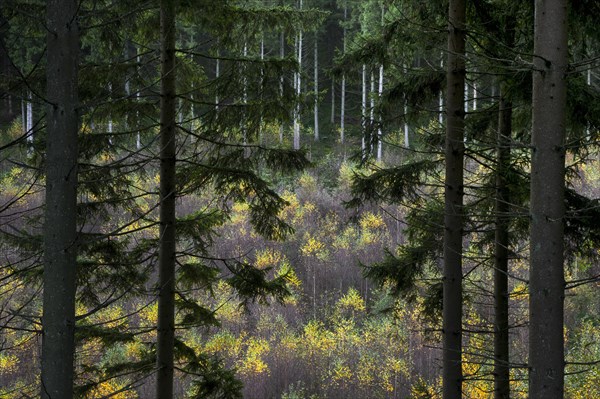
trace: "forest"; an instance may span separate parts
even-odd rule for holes
[[[600,399],[600,28],[600,1],[586,0],[0,0],[0,398],[87,399],[203,398],[226,399]]]

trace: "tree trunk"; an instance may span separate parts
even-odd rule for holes
[[[532,139],[531,188],[530,296],[529,301],[530,316],[529,347],[529,398],[534,399],[548,399],[563,398],[564,372],[563,306],[564,302],[564,218],[565,212],[564,197],[565,157],[566,91],[567,56],[567,0],[536,0],[535,7],[534,57],[533,80],[533,116]]]
[[[319,33],[315,32],[314,53],[314,97],[315,95],[314,102],[314,140],[317,141],[319,140],[319,121],[318,102],[319,98],[318,94],[319,90],[318,71],[318,34]]]
[[[377,161],[380,162],[382,161],[382,129],[381,122],[382,124],[381,111],[378,115],[378,120],[377,143],[378,147],[377,148]],[[381,64],[379,70],[379,74],[378,97],[380,103],[381,99],[383,90],[384,68],[383,64]]]
[[[301,84],[302,62],[302,53],[303,37],[303,33],[301,30],[298,35],[297,44],[298,42],[297,53],[298,71],[296,75],[296,89],[297,101],[295,110],[294,115],[294,129],[293,144],[293,148],[297,150],[300,149],[300,104]],[[301,0],[299,2],[299,9],[302,10],[303,5],[303,1]]]
[[[346,78],[345,71],[342,75],[341,89],[340,110],[340,141],[343,146],[345,139],[345,106],[346,84]],[[346,28],[344,25],[343,32],[343,54],[346,50]],[[344,9],[344,23],[347,19],[347,4],[345,4]]]
[[[445,157],[445,196],[444,235],[443,300],[443,399],[456,399],[461,397],[462,379],[462,273],[463,202],[464,126],[465,40],[465,24],[466,4],[465,0],[450,0],[449,9],[449,21],[446,111],[447,115]]]
[[[507,176],[510,166],[510,152],[512,125],[512,103],[506,99],[506,90],[501,87],[499,110],[497,160],[496,180],[495,227],[495,263],[494,272],[495,326],[494,343],[494,399],[509,399],[510,395],[509,354],[509,303],[508,280],[510,202]]]
[[[27,92],[26,111],[26,123],[27,143],[32,144],[34,139],[33,130],[33,112],[32,93],[29,89]]]
[[[283,59],[285,56],[285,36],[283,30],[280,34],[280,57]],[[281,144],[283,141],[284,126],[283,121],[280,123],[279,130],[279,140]],[[280,78],[280,95],[283,101],[284,80],[284,77],[283,72]]]
[[[174,343],[175,303],[174,299],[175,289],[175,260],[176,255],[175,212],[176,189],[175,184],[176,150],[176,80],[175,39],[175,0],[161,0],[160,7],[161,51],[161,93],[160,116],[160,226],[158,300],[157,353],[157,378],[156,395],[157,399],[173,399]]]
[[[46,171],[46,202],[44,236],[43,306],[42,327],[41,398],[73,398],[76,273],[77,242],[76,209],[78,166],[78,82],[79,36],[77,21],[78,2],[74,0],[48,0],[47,5],[47,77],[46,97],[48,104],[47,110]]]
[[[375,79],[373,71],[371,71],[370,82],[370,100],[369,104],[370,108],[369,119],[369,138],[368,136],[369,142],[369,150],[371,154],[373,151],[373,141],[372,134],[375,123],[374,119],[375,97],[374,99],[375,87]]]
[[[330,121],[333,129],[334,126],[335,120],[335,79],[333,76],[331,79],[331,114]]]
[[[361,144],[361,149],[362,159],[364,160],[366,153],[366,141],[367,119],[367,85],[366,70],[366,66],[364,63],[362,66],[362,92],[361,115],[361,137],[362,135]]]

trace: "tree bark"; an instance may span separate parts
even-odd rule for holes
[[[78,157],[78,84],[79,34],[76,15],[79,4],[74,0],[48,0],[47,5],[47,77],[46,97],[47,101],[46,180],[46,200],[44,238],[43,305],[42,327],[41,398],[55,398],[67,399],[73,397],[75,309],[77,241],[76,212]]]
[[[564,199],[566,99],[567,47],[567,0],[536,0],[535,7],[533,94],[532,158],[531,167],[531,197],[530,288],[529,309],[530,313],[529,350],[529,398],[534,399],[547,399],[564,398],[564,340],[563,336],[564,272],[564,218],[565,212]]]
[[[172,399],[173,395],[174,347],[174,312],[176,239],[175,230],[175,202],[176,196],[175,177],[176,155],[176,82],[175,38],[175,0],[161,0],[160,8],[161,50],[161,90],[160,123],[160,223],[158,309],[157,342],[157,378],[156,395],[157,399]]]
[[[298,71],[296,74],[296,89],[297,101],[294,114],[294,125],[293,148],[296,150],[300,149],[300,104],[301,84],[302,62],[303,33],[300,29],[297,42],[298,44],[297,51]],[[299,9],[302,10],[303,6],[303,1],[301,0],[299,2]]]
[[[362,64],[362,92],[361,115],[361,150],[362,158],[364,161],[366,154],[366,141],[367,119],[367,85],[366,68],[366,64]]]
[[[495,212],[496,216],[495,229],[495,259],[494,272],[495,326],[494,345],[494,399],[509,399],[510,395],[509,340],[509,303],[508,280],[509,246],[510,194],[507,177],[510,166],[510,152],[512,125],[512,102],[506,98],[506,90],[501,86],[499,109],[497,160]]]
[[[381,124],[382,124],[381,112],[379,112],[378,118],[377,143],[377,161],[380,162],[382,161],[382,128]],[[381,103],[381,99],[383,90],[384,68],[383,64],[381,64],[379,70],[378,98]]]
[[[319,32],[315,31],[314,54],[314,97],[315,95],[314,102],[314,140],[317,141],[319,140],[319,122],[318,101],[319,83],[318,76],[319,78],[318,67],[318,33]]]
[[[342,75],[341,88],[340,111],[340,141],[343,146],[345,139],[345,108],[346,86],[346,78],[345,71]],[[343,32],[343,54],[346,50],[346,28],[344,25]],[[345,4],[344,9],[344,23],[347,19],[347,4]]]
[[[462,364],[461,360],[462,348],[462,260],[463,212],[464,117],[465,47],[465,32],[466,4],[465,0],[450,0],[449,6],[447,84],[447,93],[446,110],[447,116],[445,154],[445,190],[443,296],[443,399],[456,399],[461,397],[462,379]]]
[[[285,35],[283,31],[280,34],[280,56],[282,60],[285,56]],[[284,89],[284,75],[283,72],[280,78],[280,95],[283,101]],[[279,142],[282,143],[283,141],[284,125],[283,120],[280,124],[279,129]]]

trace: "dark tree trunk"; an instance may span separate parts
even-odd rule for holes
[[[495,300],[494,371],[494,399],[508,399],[510,395],[509,354],[509,304],[508,281],[509,247],[509,237],[510,203],[509,188],[507,179],[510,166],[510,152],[512,125],[512,103],[506,99],[506,88],[502,85],[500,90],[496,183],[496,195],[495,212],[496,216],[495,229],[495,241],[494,296]]]
[[[462,379],[462,268],[463,206],[464,120],[465,46],[465,21],[466,7],[465,0],[450,0],[449,11],[449,23],[447,77],[447,94],[446,111],[447,115],[445,157],[445,196],[444,241],[443,300],[443,399],[456,399],[461,397]]]
[[[564,300],[564,223],[565,209],[564,202],[566,94],[567,50],[567,0],[536,0],[535,7],[534,61],[533,76],[533,109],[531,187],[530,295],[529,366],[529,398],[534,399],[548,399],[563,398],[564,376],[563,304]]]
[[[74,0],[48,0],[47,5],[47,79],[46,98],[48,102],[47,112],[46,169],[46,202],[44,236],[44,270],[43,274],[44,292],[43,296],[41,398],[73,398],[75,308],[77,239],[76,216],[77,167],[78,149],[78,77],[79,35],[76,15],[79,4]]]
[[[157,342],[157,382],[156,395],[157,399],[172,399],[173,395],[174,347],[174,326],[175,258],[176,254],[175,227],[175,205],[176,193],[175,189],[176,143],[176,113],[175,26],[175,0],[161,0],[160,22],[161,36],[161,91],[160,114],[160,233],[159,260],[159,283]]]

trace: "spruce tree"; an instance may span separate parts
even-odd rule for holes
[[[567,25],[567,2],[560,0],[536,1],[534,43],[532,154],[531,167],[531,201],[530,210],[531,218],[530,291],[529,368],[530,372],[529,397],[533,399],[563,398],[564,394],[564,344],[563,329],[565,284],[564,275],[564,229],[565,207],[564,201],[565,171],[565,141],[567,89],[566,79],[568,62]]]
[[[79,39],[77,20],[77,2],[69,0],[54,0],[47,3],[47,82],[46,97],[47,101],[46,178],[46,205],[44,231],[44,287],[42,329],[42,370],[40,391],[42,398],[73,398],[75,326],[76,262],[78,242],[76,220],[77,181],[78,173],[78,140],[79,122],[78,83]]]

